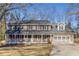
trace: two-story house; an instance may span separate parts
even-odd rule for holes
[[[5,41],[6,39],[6,44],[27,44],[40,43],[40,44],[43,43],[49,43],[49,41],[52,43],[56,44],[61,43],[62,44],[63,43],[68,44],[72,44],[74,40],[74,33],[72,31],[68,31],[64,29],[67,28],[64,26],[67,26],[63,23],[55,24],[50,23],[50,21],[46,20],[27,20],[23,21],[16,21],[18,22],[14,21],[7,23],[6,27],[7,29],[6,30]]]
[[[26,20],[28,21],[24,21],[14,22],[16,21],[12,22],[14,21],[7,23],[7,24],[6,38],[5,39],[7,44],[23,44],[26,43],[24,44],[38,43],[48,43],[48,40],[51,40],[53,36],[52,37],[52,33],[53,25],[47,20]]]

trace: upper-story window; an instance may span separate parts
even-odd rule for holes
[[[65,30],[65,24],[61,23],[62,24],[58,24],[58,30]]]
[[[63,26],[59,26],[59,30],[63,30],[64,29]]]
[[[38,25],[36,30],[47,30],[47,26],[43,25]]]
[[[27,25],[27,30],[32,30],[32,26],[30,24],[28,27]]]
[[[11,25],[8,25],[8,29],[12,30],[13,29]]]
[[[41,25],[40,28],[40,30],[43,30],[43,27],[45,26]]]
[[[36,30],[36,26],[32,25],[25,25],[21,28],[24,30]]]
[[[44,25],[43,30],[47,30],[47,26],[45,26]]]
[[[51,26],[45,25],[39,25],[41,26],[37,26],[36,30],[50,30],[54,27]]]

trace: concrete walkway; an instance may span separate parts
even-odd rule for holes
[[[79,45],[73,45],[75,44],[71,45],[67,44],[61,44],[63,45],[59,44],[57,46],[56,44],[52,50],[51,55],[52,56],[79,56]],[[54,53],[53,54],[53,52],[54,52]]]

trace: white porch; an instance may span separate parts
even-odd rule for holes
[[[7,44],[26,44],[39,43],[48,43],[48,39],[49,40],[52,42],[51,40],[52,38],[51,39],[52,35],[9,35],[8,37]]]

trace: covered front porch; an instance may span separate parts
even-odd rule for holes
[[[52,35],[51,34],[49,35],[24,35],[18,34],[20,35],[8,35],[8,39],[7,44],[26,44],[39,43],[48,43],[53,41],[51,41],[52,39]]]

